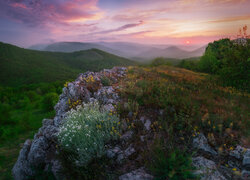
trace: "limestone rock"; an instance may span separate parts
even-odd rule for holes
[[[51,171],[57,179],[62,179],[63,175],[59,173],[62,167],[60,162],[56,158],[56,148],[57,136],[58,130],[67,114],[70,109],[69,106],[69,100],[74,102],[78,100],[87,103],[97,100],[106,107],[102,107],[110,110],[115,108],[113,105],[118,103],[119,99],[118,95],[112,86],[106,87],[102,87],[101,81],[101,77],[108,75],[112,76],[115,81],[122,77],[126,76],[127,69],[125,68],[115,67],[109,70],[105,70],[101,72],[87,72],[83,74],[80,74],[74,82],[68,83],[67,87],[64,87],[62,93],[59,98],[59,100],[55,107],[56,115],[53,120],[48,119],[44,119],[42,127],[38,131],[34,137],[34,141],[26,140],[19,154],[19,156],[12,170],[13,177],[17,180],[22,180],[37,177],[39,171],[48,171],[49,167],[51,167]],[[95,85],[98,89],[93,92],[88,89],[88,83],[85,79],[91,76],[96,83]],[[96,93],[94,97],[94,92]]]
[[[19,155],[18,159],[13,168],[12,171],[13,176],[15,180],[19,180],[28,179],[28,177],[33,175],[33,171],[31,169],[27,160],[28,153],[29,153],[32,142],[28,139],[29,140],[26,140],[19,154]]]
[[[208,142],[205,136],[202,133],[200,134],[196,137],[193,140],[193,147],[203,151],[206,153],[208,153],[212,155],[216,155],[218,154],[215,150],[214,151],[211,147],[208,143]]]
[[[229,155],[237,159],[241,159],[244,151],[244,148],[238,145],[234,150],[229,153]]]
[[[152,180],[153,178],[153,176],[149,174],[146,173],[144,169],[145,168],[140,168],[138,169],[123,175],[119,177],[119,180]]]
[[[150,129],[151,121],[148,119],[147,119],[144,125],[145,129],[149,131]]]
[[[243,164],[242,162],[243,167],[247,170],[250,170],[250,149],[247,149],[247,150],[244,155],[243,158]]]
[[[117,146],[112,149],[108,149],[107,152],[107,157],[109,158],[113,158],[119,154],[121,153],[121,151],[120,147]]]
[[[217,170],[216,165],[214,162],[205,158],[200,156],[201,157],[198,157],[192,158],[193,164],[198,170],[196,170],[195,174],[201,176],[201,180],[226,180],[226,178]]]

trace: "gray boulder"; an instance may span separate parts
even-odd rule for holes
[[[247,170],[250,170],[250,149],[247,149],[247,150],[244,155],[243,158],[243,164],[242,162],[243,167]]]
[[[193,140],[193,147],[206,153],[208,153],[212,155],[217,155],[218,153],[214,150],[213,149],[208,143],[207,139],[202,133],[200,134],[196,137]]]
[[[32,142],[33,141],[29,140],[30,139],[26,140],[19,154],[19,155],[18,159],[13,168],[12,171],[14,179],[19,180],[29,179],[27,178],[33,175],[33,173],[32,169],[31,169],[28,161],[27,160],[28,153],[29,153]]]
[[[145,172],[144,168],[143,167],[138,169],[123,175],[119,177],[119,180],[152,180],[154,177],[151,175]]]
[[[237,159],[241,159],[243,155],[244,149],[244,148],[238,145],[234,150],[229,153],[229,155]]]
[[[197,175],[201,177],[201,180],[226,180],[226,178],[217,170],[215,162],[214,162],[203,157],[194,157],[196,158],[192,158],[192,162],[195,168],[196,166],[197,170],[195,171],[195,175]]]

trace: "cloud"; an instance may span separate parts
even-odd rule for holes
[[[116,32],[122,31],[127,29],[139,26],[144,24],[144,21],[140,20],[142,21],[140,21],[137,23],[131,24],[127,24],[117,28],[103,31],[92,33],[95,34],[104,34]]]
[[[61,25],[73,22],[83,22],[87,20],[99,19],[102,15],[101,10],[98,9],[96,5],[98,0],[83,0],[85,1],[77,0],[63,0],[65,1],[57,0],[7,0],[5,1],[0,1],[0,17],[9,18],[13,20],[17,21],[32,27],[50,25],[61,24]]]
[[[227,17],[215,20],[208,21],[208,23],[223,23],[228,22],[243,21],[250,21],[250,13],[249,15],[239,16],[231,17]]]

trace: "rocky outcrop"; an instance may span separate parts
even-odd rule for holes
[[[116,67],[112,69],[106,69],[100,72],[88,72],[79,75],[77,79],[73,82],[67,84],[67,86],[63,88],[63,92],[60,96],[59,101],[55,106],[56,116],[52,119],[44,119],[42,127],[39,130],[35,135],[33,140],[26,140],[19,154],[19,156],[12,170],[13,177],[17,180],[30,179],[36,177],[40,174],[47,171],[51,171],[57,179],[63,179],[63,176],[60,172],[62,167],[60,162],[56,159],[57,149],[57,133],[61,124],[62,124],[67,112],[70,110],[71,103],[74,102],[80,103],[93,101],[98,100],[102,107],[109,110],[115,110],[114,106],[119,102],[119,95],[115,92],[118,87],[114,86],[104,86],[102,83],[102,78],[109,78],[112,83],[116,83],[118,79],[124,77],[126,74],[127,69],[122,67]],[[131,153],[130,149],[127,153]]]
[[[250,155],[250,150],[242,147],[238,145],[235,149],[224,152],[224,156],[221,156],[210,146],[206,137],[202,133],[193,138],[193,148],[197,151],[196,155],[192,158],[193,164],[196,169],[195,174],[199,176],[203,180],[212,180],[241,179],[243,180],[250,179],[250,173],[249,169],[250,165],[249,159]],[[224,164],[219,163],[224,161]]]
[[[116,84],[120,79],[126,76],[127,68],[116,67],[112,69],[106,69],[100,72],[88,72],[79,75],[77,79],[73,82],[68,83],[64,88],[58,102],[55,107],[56,115],[53,119],[44,119],[41,127],[35,135],[33,140],[26,140],[21,150],[18,158],[12,171],[15,180],[33,179],[38,176],[47,172],[51,172],[56,179],[65,179],[60,161],[56,158],[58,153],[57,142],[57,135],[60,127],[63,123],[68,111],[78,105],[85,103],[98,101],[102,108],[109,111],[115,111],[117,105],[121,100],[117,92],[119,88]],[[122,175],[116,178],[123,180],[150,180],[154,177],[147,173],[143,163],[138,165],[141,159],[140,152],[144,151],[153,139],[154,120],[149,113],[138,117],[128,124],[126,120],[121,118],[121,122],[123,129],[119,142],[113,145],[107,144],[107,148],[106,155]],[[200,176],[204,180],[246,179],[250,179],[250,149],[246,149],[238,145],[235,149],[226,152],[228,153],[222,156],[213,143],[209,142],[204,134],[201,133],[194,137],[190,150],[194,155],[192,159],[193,165],[196,169],[195,174]],[[136,122],[141,128],[140,134],[133,129],[127,128]],[[164,116],[164,110],[156,110],[160,116]],[[133,112],[128,112],[128,117],[133,120]],[[103,83],[104,77],[111,83]],[[224,164],[219,163],[224,161]]]
[[[226,179],[217,169],[215,162],[214,162],[203,157],[196,157],[192,159],[193,163],[194,166],[198,169],[195,174],[199,175],[201,178],[201,180],[226,180]]]

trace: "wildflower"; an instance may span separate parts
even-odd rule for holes
[[[219,153],[222,153],[223,151],[223,147],[219,147],[218,149]]]
[[[240,171],[234,171],[234,174],[238,176],[241,176],[242,175]]]
[[[230,147],[230,150],[233,150],[233,147]]]
[[[237,171],[237,169],[235,168],[231,169],[234,171]]]

